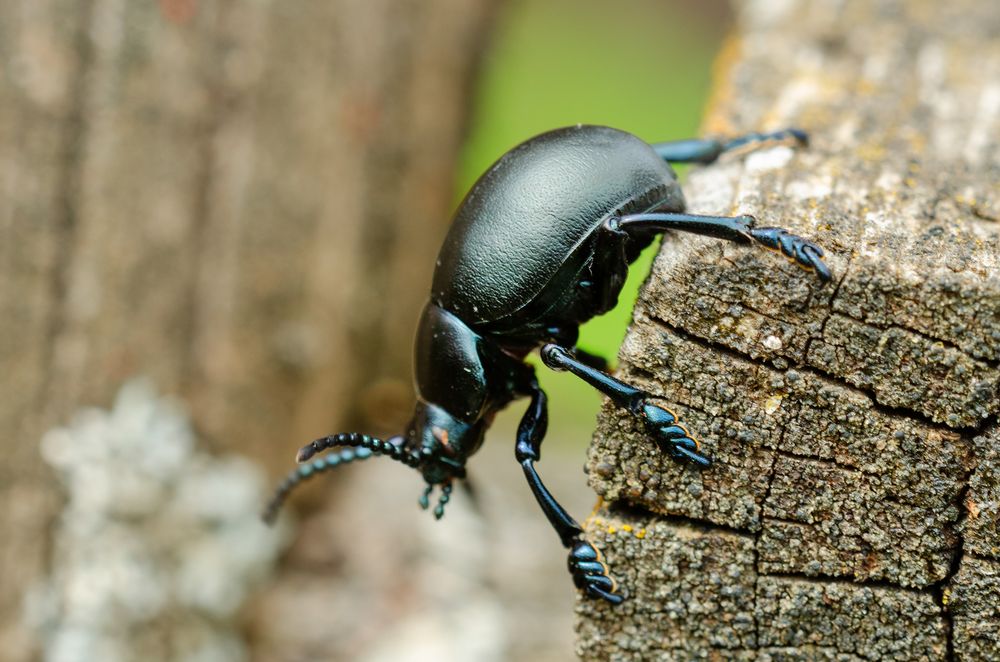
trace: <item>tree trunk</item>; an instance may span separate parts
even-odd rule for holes
[[[6,440],[0,480],[0,646],[5,660],[27,659],[37,645],[21,624],[24,590],[49,569],[51,523],[61,504],[56,480],[40,461],[36,444],[44,433],[84,405],[107,405],[124,380],[140,374],[190,404],[198,430],[218,448],[246,454],[278,475],[288,466],[298,441],[353,424],[376,432],[401,426],[411,404],[409,370],[412,331],[453,201],[453,170],[468,111],[470,82],[492,9],[489,0],[306,3],[203,1],[44,0],[0,5],[0,314],[0,422]]]
[[[704,472],[671,461],[622,412],[606,406],[589,456],[590,482],[605,503],[588,522],[588,530],[630,598],[620,607],[581,599],[578,610],[578,650],[585,659],[1000,660],[1000,278],[1000,4],[987,2],[757,2],[743,7],[740,30],[721,59],[725,67],[707,125],[710,134],[799,126],[811,131],[810,148],[770,147],[693,172],[688,187],[689,210],[702,213],[753,213],[763,224],[784,226],[823,245],[836,278],[826,286],[774,253],[688,236],[668,236],[638,303],[620,358],[623,377],[669,400],[715,464]]]

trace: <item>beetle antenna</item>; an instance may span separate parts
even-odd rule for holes
[[[420,462],[420,455],[403,447],[404,437],[400,436],[393,437],[386,441],[360,433],[342,433],[317,439],[300,449],[296,457],[296,461],[301,463],[307,461],[317,453],[336,446],[346,446],[369,450],[375,454],[384,454],[411,467],[417,467]]]
[[[320,450],[336,445],[350,446],[337,453],[332,453],[304,464],[288,474],[278,486],[261,517],[268,525],[273,524],[281,507],[292,490],[302,482],[317,474],[357,460],[363,460],[374,456],[383,454],[403,462],[409,466],[415,466],[419,461],[419,456],[402,448],[406,438],[399,436],[393,437],[386,441],[357,433],[348,433],[317,440],[299,452],[300,458],[305,450],[327,440],[343,437],[341,441],[322,446]],[[314,450],[306,455],[305,460],[318,451]]]

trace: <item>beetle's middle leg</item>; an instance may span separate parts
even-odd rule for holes
[[[822,281],[829,281],[832,277],[830,270],[822,260],[824,252],[821,246],[778,227],[758,227],[754,216],[742,215],[733,217],[713,216],[668,212],[654,212],[627,215],[609,218],[604,224],[608,231],[629,234],[657,233],[672,230],[687,232],[742,243],[755,243],[782,253],[803,268],[814,272]]]
[[[531,402],[520,423],[517,434],[516,457],[522,467],[528,483],[537,501],[558,535],[564,547],[570,550],[568,567],[576,586],[591,597],[603,599],[613,604],[620,604],[624,598],[615,592],[617,588],[616,582],[612,579],[600,551],[585,539],[582,527],[555,499],[545,486],[533,464],[540,459],[540,447],[547,428],[547,398],[533,377],[528,387],[531,397]]]
[[[585,381],[610,398],[615,404],[640,418],[646,427],[675,459],[684,459],[704,468],[711,465],[711,460],[698,452],[699,444],[679,421],[676,415],[668,409],[656,403],[659,398],[591,367],[576,358],[566,349],[554,344],[546,344],[539,354],[546,365],[555,370],[567,370]]]

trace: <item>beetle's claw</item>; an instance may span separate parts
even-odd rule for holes
[[[799,145],[803,147],[809,147],[809,138],[808,133],[803,130],[795,128],[791,128],[786,130],[789,135],[794,138]]]
[[[620,604],[625,597],[617,593],[617,584],[610,575],[609,570],[599,550],[586,540],[578,539],[573,544],[568,559],[568,567],[576,586],[585,592],[588,597],[602,599],[614,605]]]
[[[832,280],[832,274],[830,270],[821,258],[824,254],[821,247],[810,242],[805,242],[798,252],[801,254],[800,262],[807,263],[822,281],[826,282]]]
[[[707,468],[711,466],[712,462],[709,458],[699,453],[696,449],[692,449],[689,445],[685,445],[675,444],[671,455],[677,459],[683,459],[695,464],[701,468]],[[683,441],[694,441],[688,439]]]
[[[750,230],[750,234],[753,239],[764,246],[773,250],[779,251],[802,267],[815,273],[824,282],[831,280],[832,276],[831,272],[825,263],[821,259],[824,254],[822,247],[815,243],[793,234],[782,228],[774,227],[755,227]]]
[[[660,440],[661,444],[667,447],[667,451],[677,460],[685,460],[693,463],[702,468],[708,468],[712,463],[709,458],[699,453],[699,445],[697,441],[690,437],[684,436],[682,437],[669,437]]]

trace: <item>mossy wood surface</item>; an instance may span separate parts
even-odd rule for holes
[[[664,396],[716,463],[704,473],[671,460],[621,411],[605,406],[587,464],[592,485],[605,502],[586,524],[630,598],[621,607],[581,599],[578,610],[578,651],[585,659],[906,660],[1000,660],[1000,262],[1000,8],[996,2],[759,2],[743,7],[739,29],[724,55],[706,132],[727,134],[789,126],[806,127],[814,140],[807,150],[778,146],[736,156],[692,173],[686,188],[690,210],[703,213],[753,213],[765,224],[783,226],[823,244],[836,278],[826,286],[775,253],[689,236],[666,237],[619,357],[621,376]]]

